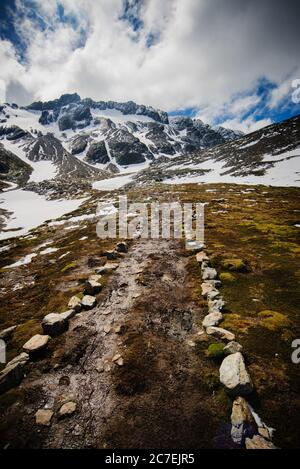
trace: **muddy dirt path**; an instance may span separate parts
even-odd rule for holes
[[[3,416],[1,427],[5,426],[4,442],[11,447],[80,448],[192,448],[227,446],[229,415],[220,402],[223,397],[213,391],[217,368],[215,364],[203,359],[197,348],[197,343],[202,336],[201,321],[205,314],[193,300],[193,290],[189,276],[189,263],[191,259],[177,241],[167,240],[137,240],[131,247],[103,292],[103,301],[93,310],[79,314],[72,319],[68,333],[64,334],[63,343],[51,356],[32,364],[29,373],[19,388],[20,398]],[[49,427],[36,426],[34,415],[37,410],[45,407],[56,411]],[[59,420],[56,412],[65,401],[76,401],[77,409],[73,415]]]

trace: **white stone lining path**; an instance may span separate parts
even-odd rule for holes
[[[225,387],[230,396],[234,398],[231,417],[231,436],[234,443],[247,449],[277,449],[272,442],[272,429],[262,422],[244,397],[253,392],[253,384],[246,367],[242,353],[242,346],[235,339],[235,334],[218,326],[223,320],[222,312],[225,303],[219,290],[221,283],[216,270],[209,265],[209,259],[203,248],[198,247],[195,260],[201,265],[202,286],[202,296],[207,299],[208,307],[208,313],[203,320],[202,324],[207,334],[226,343],[223,350],[226,356],[223,360],[220,369],[220,381]],[[73,295],[68,304],[69,310],[63,313],[51,313],[45,316],[42,321],[43,335],[38,334],[34,336],[24,344],[22,353],[10,361],[0,373],[0,394],[20,384],[25,374],[25,366],[31,358],[36,358],[40,351],[46,348],[51,338],[61,334],[68,329],[69,321],[73,316],[83,310],[89,310],[95,307],[97,303],[95,295],[101,291],[101,276],[116,269],[119,265],[114,260],[128,251],[127,243],[121,242],[116,245],[116,250],[105,253],[107,259],[115,262],[108,262],[102,267],[96,269],[96,273],[92,275],[86,280],[83,299]],[[53,413],[40,409],[36,413],[36,425],[50,426]],[[62,406],[58,411],[58,419],[73,414],[76,410],[76,403],[71,401]],[[122,356],[118,354],[112,359],[120,366],[124,365]],[[6,329],[10,333],[12,328]],[[137,237],[141,236],[137,232]]]
[[[254,387],[250,376],[247,370],[242,352],[242,347],[239,343],[235,341],[235,335],[229,331],[224,329],[219,326],[223,319],[222,311],[225,305],[223,298],[218,288],[221,284],[216,270],[210,266],[209,259],[204,250],[204,246],[197,249],[196,260],[201,266],[202,286],[202,296],[207,299],[208,307],[208,313],[203,320],[202,324],[207,334],[227,343],[223,350],[226,356],[223,360],[220,367],[220,381],[225,387],[229,395],[234,398],[231,417],[231,436],[234,443],[247,449],[277,449],[272,442],[272,436],[273,430],[263,423],[247,401],[245,397],[253,392]]]

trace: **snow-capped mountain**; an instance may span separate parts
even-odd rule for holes
[[[263,184],[281,186],[300,186],[300,115],[282,122],[271,125],[232,141],[203,150],[185,154],[168,160],[164,159],[157,160],[147,169],[135,175],[135,182],[145,183],[151,181],[156,181],[174,184],[187,183],[214,183],[223,182],[245,184]]]
[[[35,102],[26,107],[19,108],[16,104],[5,104],[0,107],[0,138],[3,146],[0,150],[0,161],[3,149],[11,152],[32,168],[31,173],[25,172],[22,179],[13,171],[2,165],[0,178],[13,182],[38,182],[49,179],[68,178],[80,178],[101,179],[115,173],[134,170],[136,164],[139,168],[148,166],[152,161],[162,156],[173,158],[195,150],[208,148],[240,137],[241,133],[221,128],[213,128],[199,120],[186,117],[169,118],[167,113],[148,106],[139,105],[131,101],[125,103],[97,101],[87,98],[82,100],[77,93],[63,95],[58,99],[46,102]]]

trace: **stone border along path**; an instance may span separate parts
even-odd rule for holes
[[[245,364],[242,352],[242,347],[235,339],[235,335],[228,330],[218,327],[223,318],[222,311],[225,305],[224,301],[218,289],[222,284],[217,278],[217,271],[209,265],[209,259],[202,246],[195,249],[197,262],[201,265],[202,287],[202,296],[207,299],[208,307],[208,313],[203,320],[202,324],[207,334],[226,343],[223,350],[226,356],[220,367],[220,381],[226,388],[228,394],[234,398],[231,417],[231,436],[234,443],[247,449],[277,449],[272,442],[272,430],[264,424],[244,397],[250,394],[253,390],[253,385]],[[45,316],[42,321],[43,335],[37,334],[27,341],[23,347],[24,351],[9,362],[0,374],[0,394],[20,384],[24,376],[25,366],[31,358],[37,358],[37,353],[46,348],[51,338],[61,334],[68,329],[70,319],[76,314],[83,310],[90,310],[96,306],[97,301],[94,295],[100,292],[102,287],[101,282],[102,275],[118,268],[118,263],[110,262],[97,269],[85,282],[84,297],[80,300],[77,296],[73,296],[68,303],[69,310],[63,313],[51,313]],[[35,415],[37,425],[49,426],[54,412],[47,409],[39,409]],[[127,253],[128,247],[125,242],[118,242],[114,251],[108,251],[104,253],[108,260],[116,260],[120,253]],[[57,415],[59,419],[72,414],[76,411],[76,402],[70,401],[61,405]],[[9,336],[14,327],[1,332],[1,336]],[[124,363],[120,355],[113,358],[120,366]],[[136,238],[141,237],[138,232]]]
[[[42,321],[42,326],[44,335],[37,334],[30,338],[23,346],[23,352],[11,360],[0,373],[0,394],[4,393],[10,389],[20,384],[25,375],[25,366],[29,360],[38,358],[38,353],[45,349],[52,337],[58,336],[67,330],[69,326],[69,320],[75,315],[83,310],[90,310],[96,306],[97,302],[95,295],[100,292],[102,288],[101,281],[101,276],[118,268],[118,263],[114,262],[107,262],[104,266],[95,269],[95,273],[88,278],[85,283],[84,295],[82,299],[76,296],[71,297],[68,306],[70,309],[63,313],[51,313],[46,315]],[[109,260],[114,260],[128,252],[128,245],[124,242],[118,242],[114,251],[105,251],[104,256]],[[42,413],[42,408],[36,415],[36,422],[41,425],[49,425],[52,417],[53,413],[47,412]],[[0,333],[2,340],[9,338],[13,331],[18,326],[16,326],[6,329]],[[61,408],[58,415],[70,415],[70,409],[73,409],[72,413],[76,410],[71,402],[67,408]],[[116,360],[119,365],[123,364],[121,357]],[[136,238],[140,236],[138,232]]]
[[[231,436],[234,443],[247,449],[277,449],[272,442],[272,436],[273,430],[263,423],[247,401],[245,397],[253,392],[253,384],[250,376],[247,370],[242,353],[242,347],[239,343],[235,341],[235,335],[229,331],[218,326],[223,320],[222,311],[225,305],[225,303],[218,289],[221,285],[221,281],[218,278],[217,272],[214,268],[210,267],[210,262],[203,245],[195,250],[197,262],[201,265],[202,289],[202,296],[207,299],[208,307],[208,313],[203,320],[202,324],[207,334],[226,343],[223,350],[226,356],[223,360],[220,367],[220,381],[225,387],[229,395],[234,399],[232,407],[231,420]]]

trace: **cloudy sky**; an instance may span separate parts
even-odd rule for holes
[[[23,105],[33,101],[53,99],[64,93],[77,91],[82,97],[90,97],[98,100],[135,101],[175,113],[200,117],[206,122],[249,131],[300,113],[300,105],[292,102],[293,80],[300,79],[300,30],[299,26],[300,0],[273,1],[268,0],[0,0],[0,101],[16,102]]]

